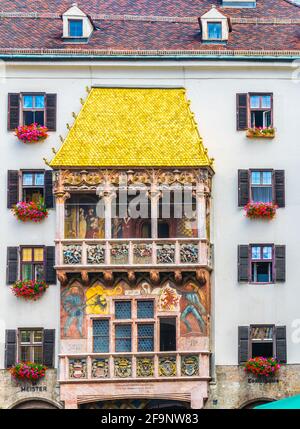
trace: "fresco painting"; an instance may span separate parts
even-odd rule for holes
[[[207,298],[205,292],[195,284],[192,282],[188,282],[184,287],[182,291],[182,295],[180,303],[180,307],[181,335],[207,335],[207,325],[208,317]]]
[[[112,288],[106,288],[99,283],[87,289],[86,294],[86,314],[106,315],[110,314],[110,305],[108,297],[116,296],[124,294],[124,288],[121,282],[116,287]]]
[[[81,338],[86,336],[85,317],[85,295],[83,286],[78,282],[72,284],[69,288],[62,289],[61,298],[61,337]]]

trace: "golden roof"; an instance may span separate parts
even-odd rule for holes
[[[207,166],[213,164],[202,144],[201,138],[183,88],[92,88],[80,112],[61,147],[50,164],[53,168],[64,167],[184,167]]]

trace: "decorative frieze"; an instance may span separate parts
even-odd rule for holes
[[[159,357],[159,376],[162,377],[175,377],[176,375],[176,356],[162,356],[164,357]]]
[[[199,374],[199,356],[193,356],[187,355],[189,356],[181,356],[181,375],[184,376],[195,376]]]
[[[161,245],[157,245],[157,263],[160,264],[174,264],[175,262],[175,245],[171,244],[159,244]]]
[[[63,247],[63,258],[64,264],[69,265],[80,264],[82,260],[82,247],[79,245],[67,245]]]
[[[123,244],[112,244],[111,247],[111,263],[114,264],[120,265],[124,264],[128,264],[128,257],[129,251],[127,242]]]
[[[198,263],[199,257],[198,244],[189,243],[187,244],[182,244],[180,248],[180,259],[181,263],[191,264],[194,263]]]
[[[87,263],[90,264],[104,264],[105,262],[105,247],[102,245],[88,245],[87,248]]]
[[[100,379],[109,377],[109,359],[107,358],[97,358],[92,360],[92,377],[95,378]]]
[[[142,244],[138,243],[140,244],[134,244],[133,250],[134,260],[134,264],[150,264],[152,261],[152,244]]]
[[[121,357],[118,357],[114,358],[114,371],[115,377],[120,378],[127,378],[132,376],[132,363],[131,358]]]
[[[140,184],[149,186],[153,184],[158,185],[166,185],[170,186],[175,184],[195,186],[200,181],[210,188],[210,174],[207,168],[196,169],[172,170],[158,169],[122,171],[124,170],[100,170],[89,171],[85,170],[79,171],[74,171],[66,170],[55,173],[54,191],[58,187],[64,187],[65,190],[74,190],[97,189],[100,185],[105,186],[112,185],[117,186],[132,185],[136,185]]]
[[[69,377],[72,379],[82,379],[87,378],[87,362],[85,358],[81,358],[83,359],[70,359],[69,362]]]
[[[152,357],[139,357],[138,356],[136,364],[137,366],[136,372],[137,370],[137,377],[153,377],[154,375],[154,358]]]

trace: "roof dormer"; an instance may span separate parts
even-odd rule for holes
[[[62,15],[63,25],[63,38],[67,42],[72,43],[77,42],[86,43],[92,35],[94,28],[94,26],[89,16],[84,13],[77,5],[77,3],[73,3],[71,7]]]
[[[256,6],[256,0],[222,0],[222,5],[223,7],[242,8],[255,8]]]
[[[199,21],[202,34],[202,41],[207,42],[216,43],[220,43],[228,41],[229,36],[229,32],[232,30],[231,26],[230,19],[224,15],[213,5],[210,10],[199,18]]]

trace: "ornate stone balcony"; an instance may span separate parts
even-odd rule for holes
[[[140,270],[147,269],[173,269],[194,270],[201,267],[212,268],[212,246],[207,240],[191,239],[114,239],[110,240],[76,239],[68,239],[63,240],[56,240],[56,269],[67,272],[73,272],[85,270],[93,272],[98,272],[107,269],[118,271],[128,271],[128,269]]]
[[[60,359],[60,382],[89,382],[128,381],[140,381],[152,379],[157,380],[188,379],[209,380],[209,351],[202,351],[200,352],[164,352],[156,353],[152,352],[138,353],[132,353],[96,354],[98,353],[66,355],[64,354],[59,355]]]

